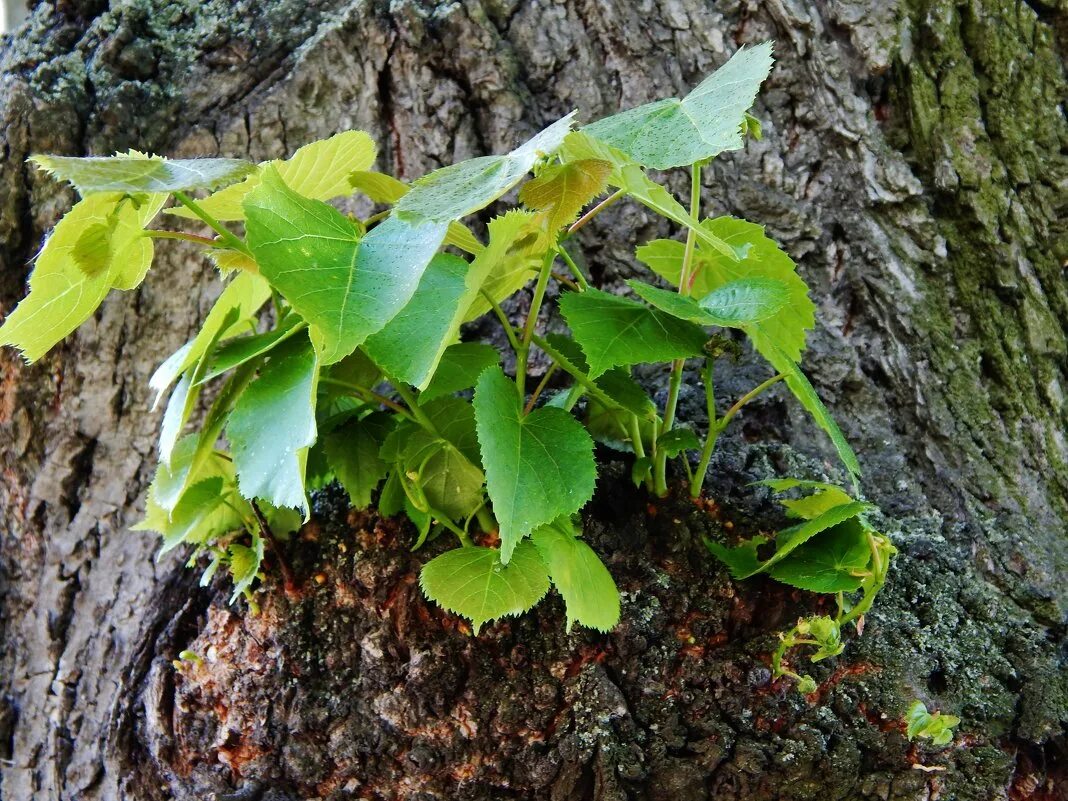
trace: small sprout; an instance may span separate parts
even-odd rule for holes
[[[906,735],[910,741],[918,737],[929,739],[934,746],[944,746],[949,744],[953,737],[953,729],[961,722],[959,717],[938,712],[930,713],[923,702],[916,699],[907,710],[904,720],[906,724]]]
[[[802,676],[798,684],[797,688],[800,693],[806,695],[816,692],[817,688],[817,682],[808,674]]]
[[[195,652],[186,648],[178,654],[178,659],[172,661],[173,668],[181,670],[186,662],[191,663],[199,667],[203,663],[203,659]]]

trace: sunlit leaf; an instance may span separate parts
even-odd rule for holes
[[[519,615],[534,606],[547,593],[549,586],[548,570],[537,549],[528,541],[516,547],[509,564],[501,564],[498,550],[481,547],[467,547],[450,550],[427,563],[420,573],[420,584],[426,596],[446,609],[471,619],[476,635],[485,623],[502,617]]]

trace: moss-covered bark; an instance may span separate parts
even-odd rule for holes
[[[147,375],[193,329],[218,289],[209,270],[173,248],[138,292],[110,298],[95,319],[35,368],[0,352],[0,635],[0,798],[82,799],[383,797],[428,798],[1055,798],[1062,792],[1068,695],[1063,662],[1068,486],[1065,428],[1065,51],[1066,10],[1054,3],[908,1],[807,3],[597,2],[192,2],[81,2],[39,6],[18,37],[6,42],[0,77],[0,314],[21,296],[30,255],[72,197],[23,165],[29,152],[100,153],[132,147],[175,154],[274,157],[342,128],[365,127],[382,145],[380,164],[410,179],[445,162],[510,147],[518,137],[576,106],[590,117],[685,89],[742,42],[774,37],[779,63],[757,107],[766,138],[707,171],[706,207],[762,221],[798,260],[821,308],[809,370],[859,451],[869,492],[887,511],[886,527],[902,552],[878,607],[841,659],[818,668],[822,689],[815,704],[770,681],[765,662],[777,631],[816,602],[760,582],[736,587],[698,545],[698,535],[779,522],[746,482],[772,473],[833,471],[825,442],[791,403],[771,394],[722,440],[709,490],[721,503],[720,521],[678,503],[650,509],[606,480],[587,523],[626,593],[623,625],[610,636],[564,635],[554,606],[471,640],[418,596],[405,532],[320,499],[316,525],[290,551],[303,588],[291,598],[267,581],[259,619],[197,584],[176,558],[154,563],[155,542],[127,531],[154,460],[155,417],[148,413]],[[619,204],[583,232],[595,280],[609,289],[633,273],[632,242],[657,230],[640,208]],[[964,736],[945,753],[910,749],[895,721],[915,696],[962,716]],[[752,385],[762,368],[745,360],[718,380],[724,400]],[[204,665],[175,671],[170,662],[183,647],[204,655]],[[700,389],[685,387],[681,403],[700,414]]]

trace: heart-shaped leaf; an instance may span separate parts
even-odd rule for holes
[[[548,570],[537,549],[528,541],[516,547],[509,564],[503,564],[496,549],[477,547],[456,548],[438,556],[423,567],[420,576],[420,584],[426,596],[446,609],[471,619],[476,635],[484,623],[506,616],[518,615],[531,608],[545,595],[549,587]]]
[[[517,388],[499,367],[491,367],[481,375],[476,385],[474,400],[477,433],[490,497],[500,528],[502,562],[507,564],[520,540],[536,528],[560,517],[576,512],[592,497],[596,476],[592,439],[583,426],[563,409],[542,407],[524,417]]]

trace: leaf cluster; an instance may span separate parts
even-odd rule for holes
[[[357,507],[376,503],[383,514],[406,514],[417,532],[413,548],[447,534],[459,544],[425,564],[420,583],[428,596],[480,626],[533,607],[553,585],[565,602],[568,620],[606,632],[619,619],[620,597],[608,570],[582,537],[580,513],[597,485],[596,443],[634,455],[633,480],[665,495],[669,461],[682,467],[694,497],[699,496],[717,436],[750,400],[782,382],[827,433],[854,482],[860,473],[856,457],[799,366],[816,308],[791,258],[756,224],[731,217],[701,218],[701,167],[761,131],[749,110],[772,65],[770,42],[740,51],[684,98],[662,100],[577,128],[573,111],[507,153],[476,158],[438,169],[410,184],[374,170],[376,145],[365,132],[349,131],[304,146],[288,159],[255,164],[233,159],[171,160],[134,152],[108,157],[35,156],[37,165],[74,186],[83,197],[55,228],[37,259],[28,296],[0,326],[0,344],[16,345],[33,362],[89,318],[111,289],[132,290],[145,278],[157,239],[180,240],[204,249],[227,282],[198,333],[161,364],[149,382],[163,408],[158,465],[140,528],[160,532],[165,550],[191,544],[191,560],[209,557],[206,579],[224,564],[233,576],[235,594],[249,597],[265,552],[308,517],[308,492],[337,480]],[[760,573],[816,592],[868,593],[873,534],[863,521],[868,505],[827,487],[789,509],[802,521],[776,538],[774,556],[760,560],[756,544],[710,547],[740,579]],[[575,233],[605,208],[628,198],[677,225],[683,238],[643,242],[634,255],[651,273],[622,296],[591,287],[575,253]],[[712,379],[725,332],[748,339],[770,365],[772,376],[721,413]],[[675,417],[683,366],[696,362],[705,386],[710,426],[704,436]],[[480,342],[463,341],[464,325],[490,313],[501,324],[512,355]],[[669,375],[668,401],[661,407],[631,375],[633,365],[666,363]],[[693,188],[688,209],[646,171],[690,165]],[[569,331],[539,334],[539,319],[552,281],[564,291],[558,306]],[[519,206],[488,220],[480,237],[469,220],[518,187]],[[379,209],[365,219],[341,213],[332,200],[361,194]],[[517,327],[501,308],[510,297],[529,288],[528,317]],[[552,364],[535,387],[528,387],[530,354],[537,348]],[[167,221],[181,229],[149,227],[171,198]],[[205,392],[212,400],[202,421],[192,419]],[[812,623],[807,639],[830,636]]]

